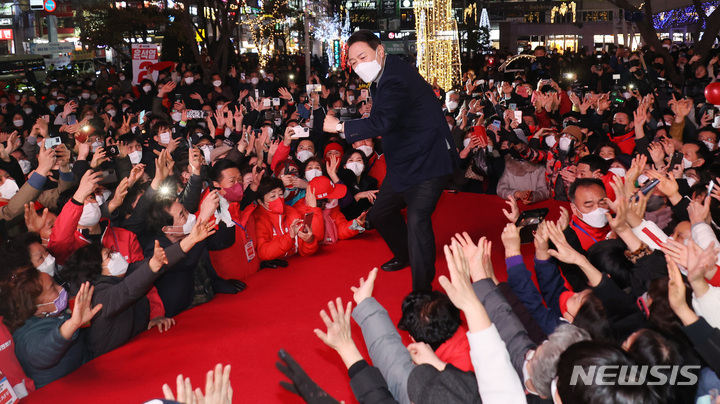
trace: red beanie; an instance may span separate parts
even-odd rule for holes
[[[323,158],[326,158],[328,152],[334,150],[338,151],[341,155],[345,153],[344,152],[343,146],[336,142],[331,142],[326,145],[326,146],[323,153]]]
[[[559,298],[559,306],[561,311],[561,315],[567,312],[567,302],[575,293],[576,292],[568,291],[564,291],[566,292],[562,292]]]

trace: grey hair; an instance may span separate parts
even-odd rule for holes
[[[558,325],[554,332],[548,336],[548,340],[543,343],[541,352],[537,352],[531,361],[529,370],[531,374],[531,379],[538,394],[542,397],[551,397],[551,383],[557,372],[557,365],[561,354],[570,346],[578,342],[590,340],[591,338],[588,332],[580,328],[568,323],[563,323]]]

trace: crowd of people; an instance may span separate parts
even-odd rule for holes
[[[684,403],[707,399],[713,389],[720,389],[720,316],[720,270],[720,166],[717,109],[704,101],[704,86],[714,80],[719,58],[669,46],[679,71],[673,73],[653,49],[605,51],[565,58],[536,47],[532,65],[513,75],[496,70],[495,55],[464,72],[462,85],[449,91],[433,87],[459,158],[446,189],[493,194],[506,200],[508,222],[502,234],[508,281],[498,282],[491,262],[492,242],[458,234],[444,251],[451,276],[439,278],[445,292],[416,290],[405,298],[397,328],[372,292],[377,269],[353,289],[354,309],[337,299],[321,317],[328,331],[315,330],[321,340],[337,350],[347,367],[354,393],[361,403],[486,402],[609,402]],[[0,369],[21,398],[152,328],[168,331],[179,313],[210,301],[216,293],[241,293],[247,277],[262,268],[289,266],[291,255],[305,257],[374,229],[371,210],[388,171],[381,137],[348,142],[343,134],[325,130],[326,115],[345,120],[370,118],[373,112],[372,90],[351,71],[314,69],[305,83],[298,58],[276,58],[263,68],[242,58],[225,73],[203,78],[200,69],[182,64],[148,76],[133,86],[131,73],[102,66],[98,77],[38,84],[33,92],[8,89],[0,94],[0,209],[3,265],[0,274]],[[571,383],[573,367],[601,366],[662,366],[651,376],[674,381],[658,385]],[[541,221],[534,231],[536,287],[521,255],[521,207],[548,199],[570,202],[557,221]],[[292,381],[284,385],[312,403],[330,399],[284,351],[278,366]],[[350,316],[361,326],[373,366],[362,358],[350,334]],[[215,381],[229,390],[229,369],[216,368]],[[397,329],[408,332],[416,342],[405,348]],[[682,385],[675,367],[695,382]],[[669,77],[683,77],[681,86]]]

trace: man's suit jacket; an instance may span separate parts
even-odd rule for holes
[[[458,156],[447,122],[432,88],[417,71],[414,67],[396,56],[387,55],[384,69],[373,95],[373,104],[369,118],[349,121],[345,123],[345,139],[350,143],[373,137],[382,137],[382,143],[387,163],[387,178],[396,192],[403,192],[412,186],[433,178],[451,174],[457,166]]]

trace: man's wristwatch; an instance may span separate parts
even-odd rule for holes
[[[342,123],[338,123],[336,126],[336,130],[338,133],[342,133],[343,131],[343,125]]]

